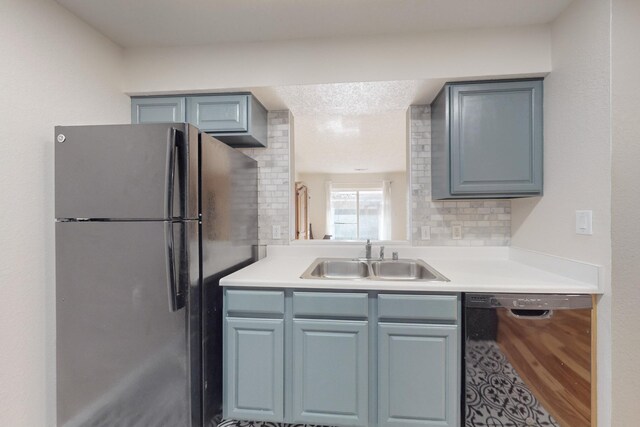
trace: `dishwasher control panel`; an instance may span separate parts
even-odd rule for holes
[[[478,308],[506,308],[532,310],[565,309],[592,308],[592,300],[591,295],[536,294],[495,294],[467,293],[465,296],[465,307]]]

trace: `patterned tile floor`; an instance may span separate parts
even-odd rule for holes
[[[527,387],[521,378],[494,341],[471,341],[467,343],[466,354],[467,359],[466,374],[466,414],[465,427],[524,427],[528,426],[545,427],[560,427],[550,414],[546,411]]]
[[[527,387],[516,371],[494,341],[472,341],[467,343],[466,356],[468,361],[466,369],[466,414],[465,427],[560,427],[550,414],[544,409]],[[292,425],[266,422],[224,420],[217,427],[307,427],[301,424]]]

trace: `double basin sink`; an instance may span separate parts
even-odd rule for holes
[[[448,282],[449,280],[422,260],[414,259],[383,260],[365,259],[322,258],[317,258],[300,278],[307,279],[372,280],[416,281],[435,281]]]

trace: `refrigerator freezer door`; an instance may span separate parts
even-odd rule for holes
[[[198,219],[198,130],[193,126],[177,123],[173,124],[161,124],[55,127],[55,218],[125,219],[166,219],[170,217],[182,219]],[[173,182],[173,200],[167,199],[167,188]]]
[[[173,224],[176,271],[179,290],[188,293],[187,306],[174,311],[170,311],[165,226],[163,221],[139,221],[135,222],[57,222],[56,230],[57,425],[66,427],[94,425],[159,426],[199,426],[201,418],[200,391],[200,362],[198,225],[196,220]]]

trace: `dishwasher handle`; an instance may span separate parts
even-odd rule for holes
[[[550,319],[553,315],[553,310],[534,310],[512,309],[508,309],[509,315],[517,319],[522,320],[545,320]]]

